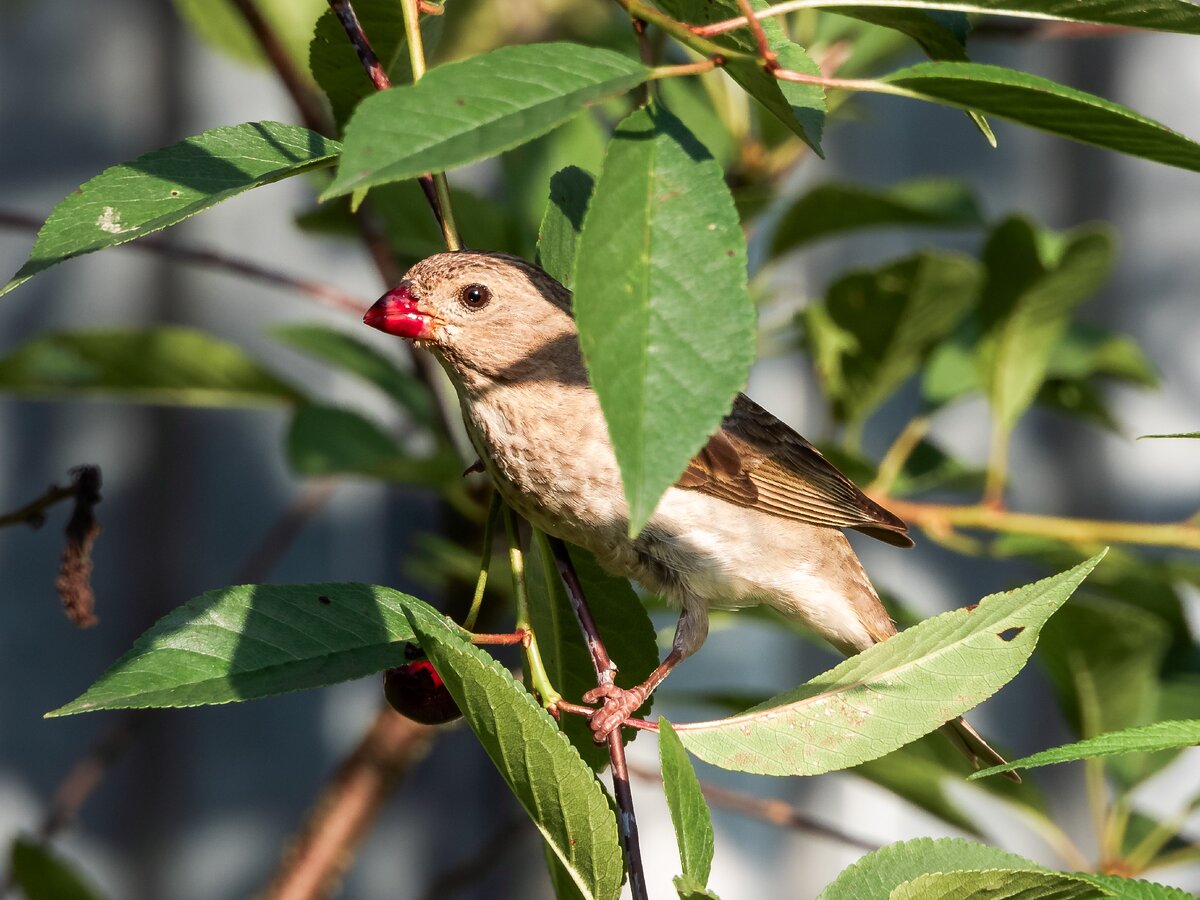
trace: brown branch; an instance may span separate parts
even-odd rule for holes
[[[329,284],[289,274],[263,266],[248,259],[231,256],[220,251],[179,245],[158,237],[148,236],[138,240],[118,245],[122,248],[139,249],[155,253],[177,261],[225,271],[302,294],[327,307],[360,316],[370,302]],[[44,223],[38,218],[7,210],[0,210],[0,227],[37,231]]]
[[[414,762],[424,754],[436,731],[435,727],[417,723],[400,715],[389,707],[384,707],[351,755],[340,765],[310,813],[308,818],[285,852],[279,868],[262,895],[263,900],[315,900],[331,896],[336,890],[338,880],[352,861],[360,843],[379,814],[395,786]]]
[[[621,728],[617,728],[607,737],[614,793],[618,814],[618,825],[626,858],[632,900],[649,900],[641,855],[641,851]],[[608,654],[588,607],[585,595],[565,544],[558,538],[547,536],[559,572],[565,584],[570,602],[582,629],[600,686],[613,684],[616,668]]]
[[[770,798],[762,798],[702,781],[699,787],[710,805],[722,807],[749,817],[756,818],[776,826],[815,833],[868,852],[878,849],[880,845],[857,837],[820,822],[810,817],[793,805],[781,800]],[[645,767],[634,766],[630,768],[632,774],[645,780],[662,783],[662,775],[656,770]]]
[[[780,67],[775,54],[770,48],[762,23],[755,16],[750,0],[738,0],[738,4],[747,20],[757,48],[759,58],[769,73]]]
[[[305,126],[328,137],[335,137],[335,128],[320,98],[306,77],[295,64],[287,49],[252,0],[232,0],[234,6],[242,16],[260,47],[280,78],[292,99]]]
[[[20,524],[24,524],[34,529],[40,528],[45,522],[45,511],[52,506],[62,501],[75,496],[76,488],[73,484],[65,487],[51,485],[43,495],[23,506],[9,513],[0,515],[0,528]]]

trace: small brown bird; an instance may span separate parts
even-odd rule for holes
[[[637,539],[628,537],[628,512],[619,470],[597,396],[589,384],[571,312],[571,292],[536,266],[506,254],[461,251],[434,255],[417,264],[364,315],[365,323],[434,351],[458,392],[469,437],[506,503],[544,532],[590,550],[608,571],[631,579],[682,608],[672,647],[665,660],[641,686],[627,690],[608,685],[584,695],[587,702],[605,701],[591,719],[596,738],[601,741],[635,711],[678,663],[698,649],[708,634],[708,608],[740,608],[764,603],[811,628],[846,655],[855,654],[897,633],[841,528],[853,528],[897,546],[912,546],[905,523],[870,499],[802,437],[742,394],[720,428],[663,497]],[[943,728],[976,765],[1004,761],[960,718]]]

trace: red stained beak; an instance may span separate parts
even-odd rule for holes
[[[363,321],[368,325],[389,334],[411,339],[426,339],[432,337],[432,319],[428,314],[421,311],[409,290],[410,284],[403,280],[399,285],[385,294],[371,306],[364,316]]]

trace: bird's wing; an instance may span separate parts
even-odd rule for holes
[[[816,525],[854,528],[893,545],[905,547],[914,545],[902,520],[870,499],[804,438],[748,398],[739,394],[723,425],[690,464],[677,484],[679,488],[697,490],[741,506],[758,509],[770,514]]]

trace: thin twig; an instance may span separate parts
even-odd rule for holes
[[[749,0],[738,0],[738,4],[747,20],[757,48],[759,58],[768,71],[772,71],[780,67],[776,55],[771,49],[763,27],[761,21],[754,16],[754,11]]]
[[[76,490],[74,485],[64,486],[51,485],[43,495],[12,512],[0,515],[0,528],[20,524],[25,524],[32,528],[40,528],[45,521],[45,511],[55,504],[75,496]]]
[[[369,303],[361,298],[326,283],[289,274],[263,266],[248,259],[232,256],[220,251],[180,245],[153,235],[117,246],[125,248],[149,251],[177,261],[225,271],[303,294],[318,303],[337,310],[360,316]],[[0,210],[0,227],[37,231],[44,223],[38,218],[7,210]]]
[[[644,872],[637,826],[621,728],[616,728],[608,737],[614,795],[618,811],[618,826],[626,856],[630,889],[634,900],[649,900]],[[613,684],[616,668],[608,654],[588,607],[585,595],[565,544],[559,538],[549,537],[549,542],[557,567],[566,587],[569,599],[578,619],[591,655],[599,686]]]
[[[1096,545],[1113,543],[1200,550],[1200,525],[1189,522],[1171,523],[1149,523],[1082,519],[1016,512],[982,505],[957,505],[926,503],[875,495],[876,499],[900,517],[928,532],[947,535],[958,528],[1003,533],[1025,534],[1057,539],[1070,543]]]
[[[319,96],[294,62],[287,49],[252,0],[233,0],[234,5],[244,19],[264,53],[284,84],[296,107],[305,126],[328,137],[334,137],[334,127]]]
[[[699,784],[708,803],[781,827],[812,832],[868,852],[878,849],[880,844],[862,839],[815,820],[791,804],[781,800],[770,798],[761,798],[703,781]],[[662,783],[662,775],[656,770],[635,765],[630,767],[630,772],[641,779]]]
[[[398,781],[427,749],[437,728],[407,719],[385,706],[352,754],[343,761],[314,806],[306,822],[290,844],[273,879],[262,894],[263,900],[316,900],[330,896],[335,892],[338,880],[353,859],[359,844],[377,817]]]

